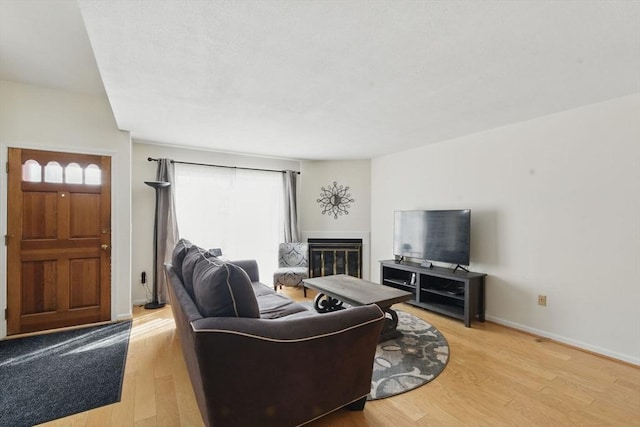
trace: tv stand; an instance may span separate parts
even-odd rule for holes
[[[469,270],[459,264],[456,264],[458,265],[454,268],[453,273],[454,273],[459,269],[460,269],[468,273],[469,271]]]
[[[419,264],[405,261],[401,263],[394,260],[380,261],[380,283],[384,285],[412,292],[413,297],[408,303],[435,312],[463,320],[466,327],[471,327],[471,320],[485,321],[485,280],[486,274],[466,271],[463,267],[459,266],[454,269],[434,266],[427,268],[423,267]],[[457,271],[458,267],[465,271]]]

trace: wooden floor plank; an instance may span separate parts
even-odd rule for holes
[[[111,416],[111,425],[115,426],[132,427],[134,423],[135,391],[135,373],[127,366],[125,369],[125,373],[123,379],[122,393],[120,402],[113,405],[113,410]]]
[[[89,427],[109,427],[111,424],[111,418],[114,405],[107,405],[88,412],[88,415],[85,426]]]
[[[167,375],[167,376],[156,378],[156,401],[158,425],[170,427],[180,425],[180,415],[178,409],[176,393],[172,375]]]

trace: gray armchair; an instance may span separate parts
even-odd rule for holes
[[[303,284],[302,280],[309,277],[308,268],[308,244],[303,242],[294,242],[290,243],[281,243],[279,246],[279,268],[274,272],[273,283],[275,291],[280,286],[303,286],[304,295],[306,298],[306,289]]]

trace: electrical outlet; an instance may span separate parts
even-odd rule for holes
[[[538,305],[542,306],[546,306],[547,304],[547,299],[546,295],[538,295]]]

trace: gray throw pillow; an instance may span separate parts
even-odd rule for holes
[[[182,264],[187,252],[193,245],[189,240],[185,239],[180,239],[177,243],[172,253],[172,265],[176,273],[182,282],[183,281],[182,270]]]
[[[260,314],[256,298],[248,275],[243,269],[231,263],[221,261],[216,258],[201,258],[196,264],[193,275],[194,300],[203,317],[236,317],[259,318]]]
[[[182,267],[181,271],[182,281],[187,291],[192,298],[194,297],[193,276],[195,267],[200,260],[212,257],[210,253],[204,249],[197,246],[197,245],[193,245],[187,250],[182,263]]]

